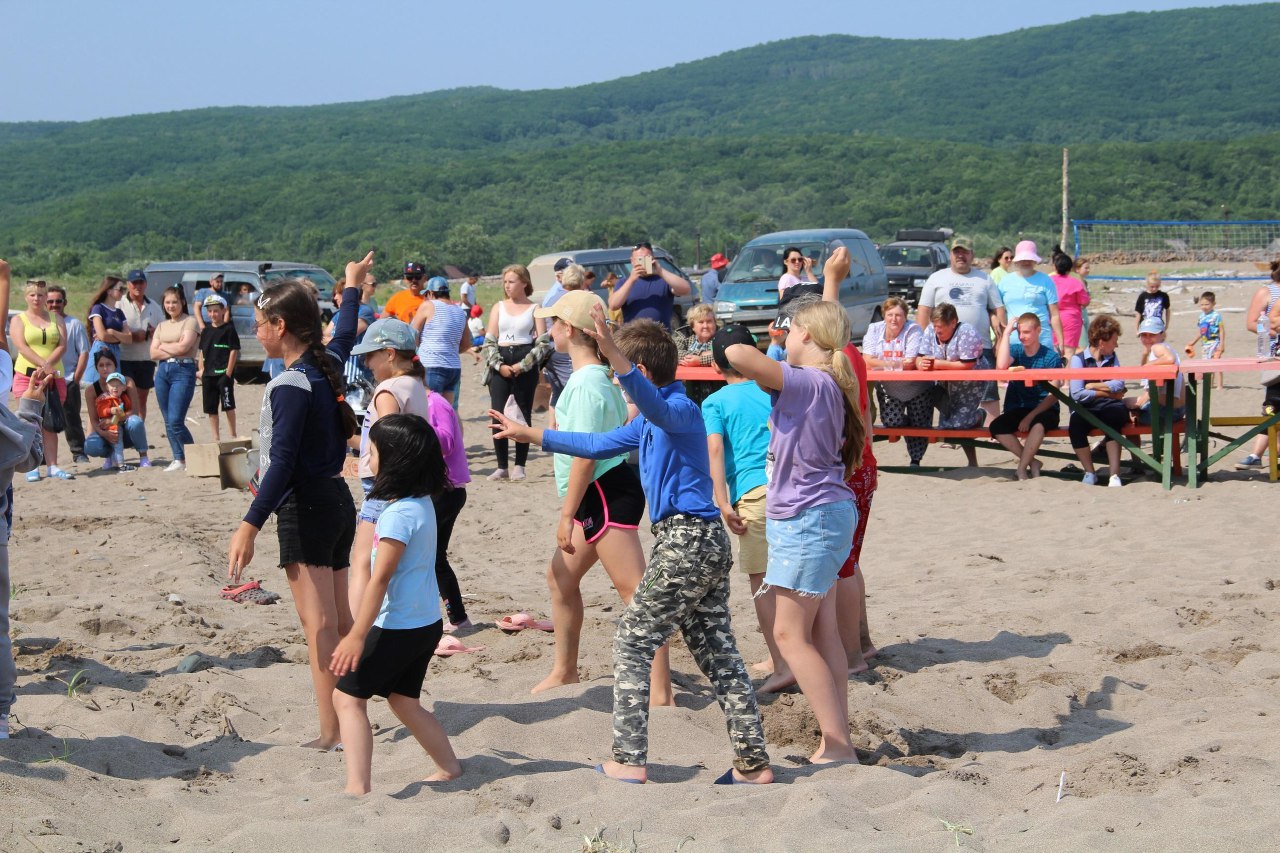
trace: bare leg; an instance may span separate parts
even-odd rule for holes
[[[371,771],[373,738],[367,711],[367,700],[355,697],[335,689],[332,694],[332,703],[339,719],[347,777],[345,793],[363,796],[371,791]]]
[[[1024,450],[1022,443],[1018,441],[1016,435],[1010,433],[1002,434],[996,436],[997,441],[1012,453],[1018,463],[1018,466],[1015,472],[1017,479],[1022,480],[1027,479],[1027,473],[1023,466],[1022,461]]]
[[[42,431],[42,435],[44,452],[44,458],[46,465],[50,468],[57,467],[58,433],[46,431]]]
[[[830,594],[821,599],[774,586],[777,609],[775,633],[779,648],[809,702],[821,732],[821,742],[812,759],[816,763],[857,760],[848,732],[847,689],[847,668],[834,614],[835,598]],[[821,628],[821,634],[817,634],[819,612],[824,606],[828,608],[827,621]],[[832,666],[833,661],[841,674],[838,684]]]
[[[867,671],[869,667],[862,652],[862,631],[861,620],[865,605],[863,597],[863,586],[860,581],[860,571],[851,577],[838,579],[834,590],[837,600],[838,630],[847,661],[847,674],[852,675]]]
[[[773,627],[775,616],[775,603],[772,595],[756,596],[763,583],[765,572],[748,575],[754,605],[761,631],[767,646],[769,655],[768,659],[752,666],[754,670],[771,674],[781,668],[785,670],[785,666],[773,635]]]
[[[208,416],[209,420],[212,438],[213,442],[216,443],[220,441],[219,426],[219,419],[216,413],[215,414]]]
[[[646,569],[646,561],[637,531],[611,527],[595,541],[596,553],[624,603],[629,605]],[[650,674],[650,707],[675,705],[670,678],[669,645],[664,643],[655,653]]]
[[[860,565],[854,577],[857,583],[860,612],[860,642],[862,655],[865,660],[875,657],[878,653],[878,649],[870,638],[869,629],[869,624],[866,605],[865,579]]]
[[[538,693],[556,687],[579,682],[577,663],[584,610],[580,589],[580,582],[597,558],[594,546],[586,544],[576,524],[573,539],[576,554],[570,555],[557,548],[553,554],[547,573],[547,580],[551,598],[551,608],[555,640],[552,672],[531,689],[531,693]]]
[[[1119,476],[1120,470],[1121,449],[1120,444],[1116,441],[1107,441],[1106,448],[1110,476]]]
[[[1075,452],[1083,468],[1086,473],[1095,473],[1094,464],[1092,458],[1092,449],[1088,446],[1075,449]],[[1116,444],[1117,450],[1120,445]]]
[[[150,390],[139,387],[137,391],[139,406],[138,416],[145,421],[147,406],[147,402]]]
[[[1035,456],[1045,437],[1045,427],[1039,423],[1033,423],[1027,435],[1019,461],[1021,467],[1032,477],[1039,476],[1041,465]]]
[[[338,605],[334,598],[334,571],[330,568],[294,563],[286,566],[286,573],[307,640],[309,660],[319,716],[320,736],[303,746],[326,750],[340,742],[340,726],[333,703],[333,694],[337,679],[328,671],[328,663],[339,639]],[[350,623],[349,608],[344,600],[343,607]]]
[[[353,613],[358,612],[364,591],[371,577],[371,553],[375,538],[376,524],[365,521],[358,521],[352,552],[348,594],[349,610]]]
[[[236,414],[234,409],[224,412],[227,418],[230,435],[234,439],[238,434],[236,422]]]
[[[422,706],[418,698],[392,693],[388,698],[388,704],[395,715],[406,726],[436,765],[438,771],[425,778],[425,782],[440,782],[455,779],[462,775],[463,769],[453,750],[446,733],[436,717]]]

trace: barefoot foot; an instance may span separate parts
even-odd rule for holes
[[[856,753],[851,746],[847,748],[832,748],[822,747],[809,758],[810,763],[814,765],[853,764],[859,763]]]
[[[463,771],[460,763],[455,770],[439,769],[434,773],[424,779],[424,783],[434,783],[451,781],[460,777]]]
[[[559,674],[554,672],[549,675],[531,689],[531,694],[535,694],[558,687],[572,684],[579,683],[579,675],[575,672],[571,674]]]
[[[1039,459],[1033,459],[1029,466],[1029,476],[1032,478],[1037,478],[1041,475],[1041,471],[1043,466]]]
[[[604,775],[616,780],[634,783],[643,783],[647,781],[647,770],[645,766],[624,765],[611,760],[596,766],[597,771]]]
[[[303,748],[314,749],[327,752],[341,751],[341,742],[339,738],[334,738],[328,739],[323,736],[300,745]]]
[[[774,776],[769,766],[752,771],[742,771],[732,768],[720,777],[716,779],[714,784],[771,784],[774,780]]]
[[[878,648],[868,642],[864,642],[861,649],[863,660],[869,660],[875,658],[879,653]]]
[[[766,659],[750,665],[751,672],[767,676],[771,674],[775,671],[775,667],[771,659]]]
[[[778,692],[796,685],[796,681],[794,676],[789,670],[777,671],[763,682],[756,692],[762,693],[771,693]]]

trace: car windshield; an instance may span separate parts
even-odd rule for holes
[[[326,295],[331,293],[336,281],[329,273],[321,269],[273,268],[262,273],[261,277],[265,285],[287,278],[307,279],[313,282],[321,293]]]
[[[724,278],[724,284],[761,281],[776,281],[784,274],[783,254],[787,248],[796,247],[806,256],[814,259],[813,269],[815,277],[820,274],[825,252],[825,245],[821,243],[801,243],[760,244],[751,245],[744,249],[732,263]]]
[[[884,246],[879,249],[885,267],[932,267],[932,261],[927,247],[906,247]]]

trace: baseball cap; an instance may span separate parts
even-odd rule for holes
[[[225,277],[222,272],[215,272],[210,275],[210,281],[217,279],[224,279]]]
[[[790,329],[791,319],[800,308],[822,300],[822,285],[817,283],[806,283],[798,285],[794,285],[786,290],[779,305],[779,311],[774,321],[775,329],[785,331]]]
[[[449,289],[449,281],[442,276],[434,276],[427,280],[425,289],[430,292],[437,293],[448,293]]]
[[[956,249],[963,249],[968,251],[971,253],[974,251],[972,239],[966,236],[957,236],[952,240],[950,248],[953,252]]]
[[[146,282],[146,277],[141,269],[134,269],[129,271],[126,276],[126,280],[129,282]]]
[[[351,355],[361,355],[388,348],[408,352],[416,351],[418,343],[418,335],[410,325],[396,318],[389,317],[376,320],[368,326],[363,340],[351,350]]]
[[[1143,320],[1139,326],[1138,330],[1138,334],[1159,334],[1165,332],[1165,325],[1161,319],[1154,317],[1148,317]]]
[[[215,305],[220,305],[225,308],[227,307],[227,302],[223,297],[217,294],[208,294],[201,304],[205,307],[209,307]]]
[[[126,379],[120,372],[114,372],[109,374],[106,380],[108,382],[113,381],[117,381],[124,385],[128,384]]]
[[[710,260],[710,267],[714,269],[720,269],[727,266],[730,263],[723,253],[715,253]]]
[[[483,315],[483,308],[478,304],[472,306],[469,313],[472,318],[479,317]]]
[[[562,257],[555,262],[553,271],[558,272],[562,271],[572,264],[573,260],[568,257]]]
[[[404,276],[415,275],[425,275],[425,269],[422,264],[415,262],[409,262],[405,264],[404,271]]]
[[[739,344],[747,344],[756,347],[756,339],[744,325],[731,323],[717,331],[712,340],[712,352],[715,363],[722,369],[731,369],[731,365],[725,355],[725,351],[730,345]]]
[[[600,305],[602,309],[606,307],[603,300],[595,294],[586,290],[575,290],[564,293],[552,306],[536,308],[533,315],[537,318],[558,318],[576,328],[586,330],[595,330],[595,323],[591,316],[592,305]]]

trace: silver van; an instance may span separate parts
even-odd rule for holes
[[[224,295],[229,302],[232,322],[240,339],[241,351],[235,377],[240,382],[252,381],[260,374],[265,354],[256,337],[254,306],[258,294],[273,282],[288,278],[305,278],[315,283],[319,292],[321,312],[326,321],[333,312],[330,297],[336,281],[327,271],[316,265],[296,262],[195,260],[191,261],[159,262],[148,265],[144,270],[149,286],[148,296],[156,300],[161,291],[179,283],[183,286],[191,312],[197,311],[194,301],[195,291],[209,287],[209,278],[220,271],[224,277]]]
[[[814,260],[813,269],[818,282],[823,282],[822,267],[830,253],[842,245],[848,250],[851,262],[850,274],[840,286],[840,301],[850,318],[853,342],[860,343],[870,323],[881,321],[881,306],[888,294],[888,281],[882,260],[873,243],[863,231],[852,229],[811,229],[776,232],[763,235],[748,242],[726,270],[714,304],[717,320],[722,325],[728,322],[745,324],[763,347],[768,344],[767,328],[777,315],[779,301],[778,282],[784,272],[783,256],[787,248],[793,247]]]

